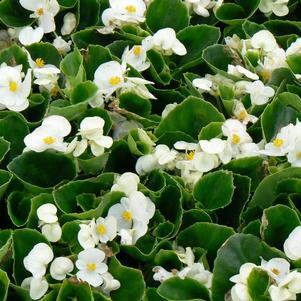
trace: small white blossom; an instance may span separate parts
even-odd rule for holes
[[[197,78],[192,81],[192,84],[202,92],[210,92],[213,84],[212,81],[205,78]]]
[[[54,204],[50,203],[46,203],[38,207],[37,211],[37,215],[39,219],[45,223],[54,223],[58,221],[57,212],[57,208]]]
[[[287,48],[286,52],[286,56],[297,54],[301,53],[301,38],[298,38],[295,42],[291,43],[291,45]]]
[[[285,253],[288,258],[292,260],[299,260],[301,257],[301,250],[300,246],[301,242],[301,226],[297,226],[289,235],[287,239],[285,241],[283,247]]]
[[[119,191],[123,192],[128,196],[133,192],[138,190],[138,185],[140,181],[140,178],[135,174],[130,172],[126,172],[120,176],[115,180],[115,184],[111,187],[111,191]]]
[[[19,33],[19,40],[21,44],[26,46],[31,45],[31,44],[40,42],[42,40],[44,33],[44,31],[42,27],[33,28],[29,26],[25,26],[27,27],[22,28]]]
[[[246,125],[249,123],[255,123],[258,119],[257,117],[248,113],[244,106],[242,102],[238,101],[236,101],[233,109],[233,113],[236,118],[245,125]]]
[[[111,241],[116,237],[117,233],[117,221],[115,217],[109,215],[105,218],[100,217],[96,220],[95,229],[95,235],[98,239],[99,241],[103,243],[108,243],[106,242]]]
[[[32,300],[37,300],[41,298],[47,291],[49,286],[47,280],[43,277],[44,278],[40,278],[28,277],[23,280],[21,284],[21,287],[27,290],[29,290],[29,294]]]
[[[273,13],[274,14],[277,16],[281,17],[286,15],[289,13],[288,4],[289,0],[261,0],[260,4],[259,5],[259,10],[269,16],[270,15]]]
[[[98,249],[94,248],[90,248],[80,252],[78,255],[78,259],[75,264],[79,271],[78,271],[76,275],[78,279],[82,280],[87,282],[94,287],[97,287],[103,284],[103,276],[108,270],[107,265],[103,262],[105,258],[105,253]]]
[[[164,282],[166,280],[175,276],[172,272],[169,272],[162,267],[160,266],[155,266],[152,270],[154,273],[153,278],[155,281]]]
[[[95,246],[98,242],[98,238],[95,232],[95,221],[94,219],[90,221],[89,224],[80,224],[80,229],[78,233],[77,238],[81,246],[85,249],[94,248]]]
[[[65,279],[67,274],[73,271],[74,267],[73,263],[69,258],[65,257],[58,257],[54,259],[50,266],[50,274],[53,279],[61,281],[61,280]]]
[[[41,230],[42,234],[51,242],[55,242],[59,241],[62,235],[62,230],[59,223],[52,223],[50,224],[46,224],[42,225]]]
[[[277,43],[275,38],[272,33],[267,30],[261,30],[253,35],[250,42],[251,42],[252,47],[253,47],[256,49],[261,49],[267,52],[271,51],[279,47]],[[267,0],[269,1],[271,0]]]
[[[133,67],[138,71],[140,72],[144,71],[150,67],[150,63],[147,59],[146,51],[143,47],[139,45],[136,45],[129,49],[129,46],[126,47],[122,55],[122,62],[125,62]]]
[[[250,94],[251,102],[254,105],[262,105],[268,102],[270,98],[274,96],[275,92],[273,88],[266,86],[259,80],[256,81],[247,85],[246,88],[246,92]]]
[[[61,34],[64,35],[62,36],[71,34],[74,29],[75,29],[77,21],[76,18],[75,14],[69,12],[64,16],[63,21],[63,25],[61,29]]]
[[[120,282],[116,279],[108,272],[107,272],[102,275],[103,279],[103,283],[101,287],[103,291],[106,295],[110,295],[110,292],[114,290],[116,290],[120,288]]]
[[[243,67],[239,65],[234,66],[234,65],[229,64],[227,73],[232,75],[239,76],[237,77],[245,76],[250,79],[254,80],[258,80],[259,78],[260,77],[256,74]]]
[[[290,270],[290,265],[288,261],[282,258],[272,258],[271,260],[267,261],[265,261],[262,257],[261,259],[261,268],[263,268],[268,274],[268,275],[278,283],[289,274]]]
[[[58,37],[55,38],[53,42],[54,47],[58,50],[59,53],[64,55],[68,53],[71,49],[71,46],[72,42],[70,41],[66,42],[63,38],[58,36]]]

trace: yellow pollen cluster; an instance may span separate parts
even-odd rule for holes
[[[270,78],[270,73],[268,71],[264,71],[260,73],[260,74],[264,80],[265,81],[269,80]]]
[[[38,68],[39,67],[40,68],[44,67],[45,63],[43,59],[41,58],[37,58],[35,61],[35,62]]]
[[[101,235],[105,234],[107,231],[106,227],[104,226],[106,225],[101,224],[96,227],[96,231]]]
[[[280,271],[278,269],[274,268],[271,269],[271,270],[274,274],[278,276],[280,273]]]
[[[95,271],[96,269],[96,264],[94,263],[87,263],[87,265],[86,266],[88,271],[91,272]]]
[[[300,159],[301,159],[301,151],[299,151],[296,155],[297,158]]]
[[[122,218],[127,221],[128,221],[128,222],[132,220],[132,215],[130,211],[124,211],[122,215]]]
[[[36,12],[38,16],[42,16],[44,13],[44,9],[42,8],[38,8],[36,11]]]
[[[111,77],[109,81],[110,85],[113,86],[117,85],[121,82],[121,78],[118,76],[113,76],[115,77]]]
[[[135,13],[136,11],[136,7],[132,5],[128,5],[124,8],[126,9],[128,13]]]
[[[244,120],[247,116],[248,115],[246,111],[247,110],[243,110],[239,112],[238,119],[240,120]]]
[[[282,146],[284,144],[284,140],[280,138],[276,138],[275,140],[274,138],[273,145],[273,146],[278,147]]]
[[[191,151],[187,151],[186,155],[186,159],[190,161],[193,160],[195,153],[195,151],[193,150],[189,150]]]
[[[53,144],[56,140],[55,138],[51,136],[48,136],[43,139],[43,140],[45,144],[49,145]]]
[[[241,139],[240,140],[240,136],[236,134],[233,134],[232,139],[232,143],[235,144],[239,144]]]
[[[141,54],[141,46],[135,46],[133,50],[134,55],[138,56],[139,55]]]
[[[11,81],[9,84],[9,88],[11,92],[16,92],[17,88],[17,83],[15,81]]]

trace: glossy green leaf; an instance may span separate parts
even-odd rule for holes
[[[1,200],[5,193],[13,177],[11,173],[5,170],[0,170],[0,200]]]
[[[253,301],[262,301],[266,300],[266,301],[270,300],[269,295],[268,289],[270,284],[270,278],[266,271],[263,270],[259,268],[254,268],[249,275],[247,282],[248,291]]]
[[[100,4],[99,0],[78,0],[79,10],[80,19],[79,22],[78,29],[83,29],[88,27],[91,26],[97,25],[100,15]]]
[[[177,277],[173,277],[166,280],[158,287],[157,291],[159,295],[171,301],[179,300],[183,301],[190,300],[210,300],[209,293],[208,289],[199,282],[193,279],[189,278],[181,279]]]
[[[14,44],[8,48],[4,49],[0,52],[0,63],[5,63],[11,66],[19,65],[23,65],[22,70],[25,73],[28,67],[29,69],[29,65],[27,55],[25,51],[20,47],[18,45]],[[1,5],[4,1],[2,1]]]
[[[120,104],[119,103],[120,108],[122,108],[134,113],[142,116],[146,116],[150,115],[151,111],[151,104],[150,100],[141,97],[135,93],[131,92],[125,92],[127,93],[122,93],[119,98]]]
[[[78,301],[92,301],[94,300],[92,294],[91,288],[89,284],[85,282],[81,282],[74,278],[70,278],[72,279],[65,279],[60,289],[58,296],[56,300],[59,301],[63,301],[69,299],[74,299]]]
[[[8,276],[6,272],[1,269],[0,270],[0,300],[1,300],[5,301],[7,297],[9,286],[10,281]]]
[[[188,134],[193,137],[196,138],[200,130],[211,122],[225,121],[223,115],[217,111],[217,110],[211,103],[207,102],[200,98],[192,97],[192,96],[187,98],[173,110],[169,113],[167,117],[162,120],[155,131],[155,135],[158,137],[167,131],[181,131]]]
[[[93,82],[89,81],[85,81],[85,82],[80,83],[76,86],[74,88],[70,96],[70,100],[71,104],[75,104],[84,102],[88,102],[88,101],[93,99],[95,96],[98,90],[98,88]]]
[[[227,171],[219,170],[221,171],[211,172],[202,177],[194,186],[193,195],[196,200],[201,204],[204,209],[212,210],[225,207],[230,203],[234,192],[233,177],[232,173]]]
[[[178,0],[154,0],[148,7],[146,13],[146,23],[150,29],[154,32],[158,31],[158,30],[163,28],[170,27],[178,31],[188,26],[189,22],[189,18],[188,9],[182,1]]]

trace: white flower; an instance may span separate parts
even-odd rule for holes
[[[169,272],[162,267],[160,266],[155,266],[152,270],[154,273],[153,278],[155,281],[164,282],[166,280],[175,276],[172,272]]]
[[[50,266],[50,274],[53,279],[61,281],[61,280],[65,279],[67,274],[73,271],[74,267],[73,263],[69,258],[65,257],[58,257],[54,259]]]
[[[256,267],[256,265],[252,263],[246,262],[248,263],[245,263],[240,267],[239,274],[237,274],[231,277],[229,280],[235,283],[247,284],[247,280],[254,267]]]
[[[231,297],[233,301],[251,301],[253,300],[249,294],[247,285],[240,283],[236,283],[231,289]]]
[[[253,35],[250,42],[251,42],[252,47],[253,47],[256,49],[261,49],[265,51],[265,52],[269,52],[279,47],[277,43],[275,38],[272,33],[267,30],[261,30]],[[271,0],[267,0],[269,1]]]
[[[182,56],[187,54],[187,51],[184,45],[176,38],[176,34],[173,28],[164,28],[159,30],[152,36],[146,37],[142,42],[142,47],[145,47],[146,50],[153,48],[164,52],[165,55],[171,55],[174,53]]]
[[[90,221],[88,225],[86,224],[80,224],[80,230],[79,230],[77,238],[81,246],[85,249],[87,249],[94,248],[95,246],[98,242],[98,238],[95,232],[95,221],[94,219]]]
[[[246,92],[250,94],[251,101],[252,105],[262,105],[268,102],[270,98],[274,96],[275,92],[273,88],[266,86],[264,86],[263,82],[259,80],[256,81],[251,83],[246,86]]]
[[[239,76],[237,77],[245,76],[250,79],[254,80],[258,80],[259,78],[260,77],[256,74],[239,65],[233,66],[235,65],[228,64],[228,69],[227,73],[232,75]]]
[[[193,263],[193,264],[185,268],[181,271],[178,274],[179,277],[183,279],[187,277],[197,280],[199,282],[209,289],[211,288],[212,284],[212,273],[204,268],[204,267],[203,263],[197,262],[198,263]]]
[[[38,22],[39,26],[43,28],[44,32],[47,33],[55,31],[55,23],[54,16],[59,12],[60,8],[59,4],[58,4],[57,0],[20,0],[20,3],[24,8],[34,12],[29,16],[32,18],[38,18]]]
[[[29,105],[28,97],[30,93],[31,89],[31,69],[28,70],[24,79],[22,83],[23,73],[21,72],[22,68],[22,64],[14,67],[7,66],[5,63],[0,66],[0,92],[1,96],[0,105],[1,105],[10,110],[19,112],[25,110]]]
[[[103,282],[103,277],[102,275],[108,271],[108,267],[103,261],[105,258],[105,253],[98,249],[94,248],[90,248],[80,252],[78,255],[78,259],[75,264],[79,270],[76,275],[78,279],[82,280],[87,282],[94,287],[100,286]]]
[[[289,274],[290,270],[290,265],[288,261],[282,258],[272,258],[271,260],[267,261],[265,261],[262,257],[261,260],[261,267],[266,271],[272,279],[273,279],[278,283],[286,276]]]
[[[117,0],[109,0],[110,8],[104,10],[102,16],[102,20],[105,26],[108,30],[112,30],[115,26],[119,26],[123,23],[140,23],[146,21],[144,16],[146,9],[146,4],[141,0],[125,0],[121,1]]]
[[[141,72],[149,68],[150,64],[147,60],[146,50],[141,46],[140,45],[136,45],[129,49],[129,46],[126,47],[122,55],[122,62],[125,62],[133,67],[138,71]]]
[[[286,52],[286,56],[297,54],[301,53],[301,38],[298,38],[295,42],[291,43],[289,47],[287,48]]]
[[[297,294],[301,293],[301,273],[294,270],[288,274],[280,281],[279,286],[280,287],[285,287],[291,292]]]
[[[37,215],[39,219],[45,223],[54,223],[58,221],[57,212],[57,208],[54,204],[50,203],[46,203],[38,207],[37,211]]]
[[[138,190],[138,185],[140,181],[140,178],[135,174],[131,172],[126,172],[120,176],[115,180],[115,184],[111,187],[111,191],[119,191],[123,192],[128,196],[133,192]]]
[[[301,226],[297,226],[289,235],[287,239],[285,241],[283,247],[285,253],[288,258],[292,260],[299,260],[301,257],[301,250],[300,246],[301,242]]]
[[[61,29],[61,34],[64,35],[62,36],[71,34],[74,29],[75,29],[77,21],[76,18],[75,14],[69,12],[64,16],[63,21],[63,25]]]
[[[27,46],[41,41],[43,37],[44,33],[44,31],[42,27],[33,28],[29,26],[25,26],[27,27],[22,28],[19,33],[19,40],[21,44]]]
[[[121,238],[121,245],[134,245],[140,237],[144,236],[146,233],[148,228],[146,223],[140,221],[134,220],[132,229],[121,229],[119,232],[119,234]]]
[[[36,300],[40,299],[47,291],[49,286],[47,280],[43,277],[44,278],[40,278],[28,277],[23,280],[21,284],[21,287],[27,290],[29,290],[29,292],[31,299]]]
[[[236,101],[233,109],[233,113],[236,118],[245,125],[247,125],[249,122],[254,123],[259,119],[256,116],[249,114],[248,113],[244,106],[242,102],[238,101]]]
[[[59,53],[64,55],[70,51],[71,50],[71,46],[72,42],[70,41],[66,42],[62,37],[59,36],[55,38],[53,42],[54,47],[58,50]]]
[[[301,139],[297,133],[299,132],[297,130],[296,132],[296,138],[294,142],[292,139],[292,147],[289,151],[287,155],[288,162],[291,163],[292,166],[300,167],[301,165]],[[300,127],[299,125],[298,127]],[[295,128],[297,128],[296,126]]]
[[[36,278],[40,278],[45,275],[47,266],[52,260],[54,256],[52,250],[47,244],[43,243],[37,243],[33,248],[23,260],[23,262],[25,269],[32,273],[33,277]]]
[[[172,149],[171,151],[167,145],[161,144],[160,144],[155,147],[155,151],[154,156],[156,159],[159,165],[164,168],[173,163],[176,158],[176,156],[178,153],[178,152]]]
[[[264,62],[262,66],[263,67],[263,71],[261,73],[263,76],[263,78],[266,72],[269,78],[272,71],[278,68],[280,68],[287,67],[286,58],[286,54],[283,48],[277,48],[273,50],[269,52],[268,52],[264,59]]]
[[[268,289],[272,301],[283,301],[296,300],[296,294],[290,291],[286,288],[284,287],[280,287],[273,284]]]
[[[117,222],[115,217],[113,216],[108,216],[105,218],[100,217],[96,220],[95,229],[95,234],[99,241],[103,243],[108,243],[106,242],[111,241],[116,237],[117,233]]]
[[[210,92],[213,84],[212,81],[205,78],[197,78],[192,81],[192,84],[196,87],[202,92]]]
[[[189,8],[190,7],[191,7],[195,13],[203,17],[207,17],[210,15],[208,9],[212,8],[215,4],[215,2],[213,2],[210,0],[185,0],[185,1]]]
[[[52,223],[50,224],[46,224],[42,225],[41,231],[44,236],[51,242],[55,242],[59,241],[62,235],[62,230],[59,223]]]
[[[73,156],[77,157],[84,153],[89,144],[91,148],[91,151],[94,156],[99,156],[103,154],[106,148],[110,148],[113,143],[113,139],[109,136],[103,135],[103,128],[105,124],[104,119],[98,116],[92,117],[86,117],[81,121],[78,135],[79,135],[83,138],[79,143],[76,138],[70,143],[66,152],[69,153],[73,152]]]
[[[66,151],[66,143],[63,142],[63,138],[68,135],[71,131],[71,126],[68,120],[61,116],[56,115],[52,115],[44,119],[41,126],[37,128],[31,133],[24,138],[24,142],[27,148],[33,151],[38,152],[42,152],[48,149],[53,149],[59,151]]]
[[[287,6],[289,1],[290,0],[261,0],[260,4],[259,5],[259,10],[264,13],[268,15],[272,14],[272,13],[280,17],[287,15],[289,12],[289,10]]]
[[[103,283],[101,287],[103,291],[106,295],[109,295],[111,291],[116,290],[120,288],[120,282],[116,279],[108,272],[107,272],[102,275],[103,279]]]
[[[136,163],[135,168],[136,172],[140,175],[144,175],[144,174],[148,173],[157,168],[159,168],[159,164],[157,159],[155,155],[154,157],[154,154],[149,154],[139,157]]]

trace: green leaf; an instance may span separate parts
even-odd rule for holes
[[[300,63],[301,65],[301,55],[297,53],[296,54],[288,55],[286,59],[287,62],[292,71],[296,74],[299,74],[297,73],[301,72]]]
[[[204,222],[198,222],[182,231],[179,233],[177,240],[178,245],[185,247],[200,247],[208,251],[208,255],[212,263],[214,259],[218,250],[229,237],[235,233],[233,229],[222,225]],[[207,234],[210,233],[210,236]]]
[[[109,157],[109,153],[105,153],[99,156],[95,157],[93,157],[88,159],[84,159],[78,158],[79,167],[83,170],[85,174],[89,175],[99,175],[100,173],[104,168],[107,162]]]
[[[0,170],[0,200],[1,200],[5,193],[13,177],[11,173],[5,170]]]
[[[301,117],[301,98],[294,94],[287,92],[278,95],[265,109],[262,115],[261,121],[263,133],[266,140],[268,142],[275,137],[282,127],[286,126],[287,124],[291,123],[295,124],[296,120]]]
[[[121,265],[119,261],[113,256],[110,261],[109,267],[109,271],[121,284],[119,289],[111,292],[111,297],[113,301],[127,300],[136,301],[140,301],[144,294],[145,285],[143,275],[141,271],[128,267]]]
[[[42,191],[50,189],[64,180],[70,180],[74,178],[76,174],[75,164],[74,164],[73,160],[62,154],[49,151],[38,153],[33,152],[29,151],[24,153],[13,160],[8,166],[9,171],[10,171],[27,186],[27,188],[33,191]]]
[[[209,140],[218,136],[222,134],[222,130],[221,128],[223,124],[223,122],[211,122],[206,126],[202,128],[198,136],[198,139],[201,140]]]
[[[91,288],[89,284],[86,282],[81,282],[75,279],[76,278],[71,278],[69,279],[65,279],[60,289],[58,296],[56,300],[59,301],[64,301],[69,299],[73,300],[82,301],[92,301],[94,300],[92,294]]]
[[[75,6],[75,4],[79,1],[77,0],[58,0],[59,5],[66,8],[70,8]]]
[[[284,241],[285,241],[294,228],[300,225],[300,221],[298,216],[296,212],[292,209],[284,205],[278,204],[278,205],[270,207],[264,210],[262,220],[262,226],[261,230],[262,236],[265,242],[272,246],[282,249]]]
[[[76,104],[80,103],[87,102],[93,99],[98,91],[98,87],[92,82],[90,81],[86,81],[81,83],[80,82],[77,86],[76,85],[72,91],[70,99],[71,104]]]
[[[212,210],[225,207],[231,202],[234,191],[233,179],[233,175],[231,172],[220,170],[215,172],[211,172],[202,177],[195,185],[193,191],[193,195],[197,202],[200,202],[203,208],[206,209]],[[217,184],[219,186],[217,189]]]
[[[249,275],[247,282],[248,291],[253,301],[266,301],[270,300],[269,295],[268,289],[270,284],[270,278],[266,271],[265,271],[260,268],[253,268],[253,269]]]
[[[164,132],[169,131],[181,131],[195,138],[197,138],[199,131],[205,126],[212,122],[224,121],[224,116],[210,103],[200,98],[191,96],[187,98],[173,110],[163,119],[155,130],[155,134],[157,137],[161,136]]]
[[[177,56],[175,59],[180,66],[184,66],[189,65],[189,67],[193,66],[199,63],[201,59],[202,53],[205,48],[218,42],[220,35],[220,30],[214,26],[204,25],[197,25],[193,26],[189,26],[178,32],[177,37],[184,45],[187,50],[187,54],[184,56]]]
[[[154,32],[158,31],[158,30],[163,28],[170,27],[177,31],[178,31],[188,26],[189,22],[189,16],[188,9],[182,1],[178,0],[154,0],[148,7],[146,13],[146,23],[150,29]]]
[[[23,262],[24,257],[28,255],[28,254],[32,249],[35,245],[42,242],[48,244],[47,239],[39,232],[35,230],[27,229],[19,229],[14,231],[13,238],[14,260],[14,277],[16,280],[17,284],[20,284],[25,278],[30,276],[30,274],[25,268]]]
[[[209,293],[208,289],[199,282],[193,279],[189,278],[181,279],[177,277],[173,277],[166,280],[158,287],[157,291],[160,296],[165,298],[171,301],[178,300],[182,301],[187,300],[210,300]]]
[[[0,53],[0,63],[5,63],[11,66],[22,65],[23,65],[22,72],[26,72],[29,67],[28,59],[26,53],[22,48],[17,45],[13,45],[3,50]],[[1,2],[0,5],[2,4]]]
[[[0,3],[0,19],[6,26],[11,27],[22,27],[28,25],[30,25],[33,21],[33,19],[29,18],[30,12],[22,7],[19,0],[2,0]]]
[[[6,272],[1,269],[0,270],[0,300],[1,300],[5,301],[7,297],[9,286],[10,281]]]
[[[10,149],[10,145],[11,143],[3,138],[4,137],[0,137],[0,164],[5,157],[7,153],[8,153]]]
[[[78,0],[79,10],[80,19],[79,22],[78,29],[83,29],[88,27],[91,26],[97,25],[98,21],[99,21],[100,11],[100,4],[99,0]]]
[[[151,102],[147,99],[141,97],[135,93],[133,92],[125,92],[127,93],[122,93],[119,97],[120,104],[120,108],[122,108],[126,109],[126,110],[145,117],[149,116],[151,112]]]
[[[214,264],[212,284],[212,301],[224,301],[225,294],[230,290],[234,283],[229,280],[231,276],[238,274],[242,264],[249,262],[256,264],[260,264],[260,256],[267,260],[268,260],[274,257],[279,257],[279,253],[277,253],[272,249],[268,247],[255,236],[248,234],[235,234],[226,241],[218,251]]]

